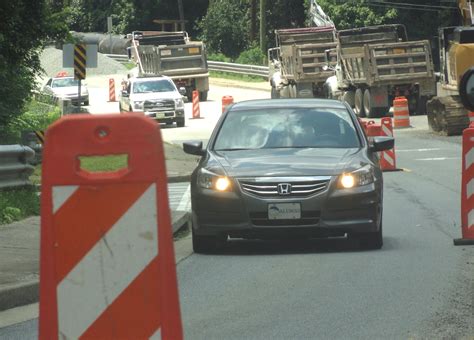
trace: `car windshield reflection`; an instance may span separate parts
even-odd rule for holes
[[[355,128],[348,112],[342,109],[310,109],[306,108],[296,109],[278,108],[280,109],[267,109],[236,111],[229,112],[215,141],[214,150],[219,151],[231,151],[255,149],[300,148],[359,148],[360,144]]]

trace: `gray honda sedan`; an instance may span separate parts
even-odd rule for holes
[[[200,163],[192,175],[191,190],[193,222],[192,233],[194,251],[200,253],[210,252],[230,238],[254,238],[258,239],[308,237],[334,237],[347,235],[358,239],[362,247],[369,249],[379,249],[383,243],[382,233],[383,183],[382,173],[379,167],[377,152],[393,148],[394,139],[385,137],[367,138],[357,118],[350,107],[340,101],[311,99],[260,100],[240,102],[229,107],[218,122],[206,147],[199,141],[183,143],[184,152],[202,156]]]

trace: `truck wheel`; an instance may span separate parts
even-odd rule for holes
[[[342,100],[348,104],[351,108],[354,108],[355,104],[355,92],[353,91],[346,91],[348,92],[344,92]]]
[[[183,117],[184,118],[180,118],[176,119],[177,128],[178,127],[184,127],[185,125],[185,118]]]
[[[364,98],[364,94],[362,89],[358,88],[355,92],[355,99],[354,110],[356,114],[360,117],[365,117],[365,112],[363,104]]]
[[[208,95],[208,91],[202,91],[204,92],[199,92],[199,100],[203,102],[206,101],[207,101]]]
[[[370,89],[366,89],[364,92],[364,100],[363,104],[365,113],[367,117],[372,118],[377,118],[383,116],[386,112],[385,108],[381,108],[373,107],[373,103],[372,96]]]
[[[279,99],[280,97],[280,92],[274,87],[276,86],[272,86],[271,91],[271,99]]]

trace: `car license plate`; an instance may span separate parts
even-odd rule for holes
[[[268,205],[268,217],[270,220],[287,219],[301,219],[301,203],[273,203]]]

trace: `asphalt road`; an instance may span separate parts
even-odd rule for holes
[[[459,137],[443,137],[432,135],[426,130],[425,117],[415,117],[416,128],[396,132],[397,165],[405,171],[385,173],[384,227],[384,248],[376,251],[359,251],[357,245],[345,239],[281,242],[232,241],[220,253],[212,255],[192,255],[178,264],[178,271],[182,315],[186,339],[385,339],[470,338],[474,336],[474,247],[454,247],[451,240],[460,236],[460,203],[461,147]],[[208,137],[218,113],[214,100],[210,105],[205,119],[192,121],[183,129],[172,128],[164,130],[165,139],[172,141]],[[0,339],[27,339],[36,337],[37,319],[0,329]],[[267,96],[266,92],[248,91],[233,89],[235,96]]]

